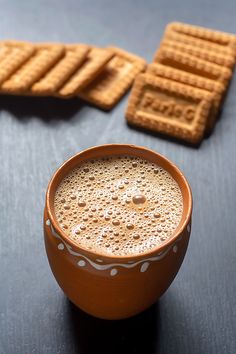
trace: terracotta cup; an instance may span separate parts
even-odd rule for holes
[[[192,199],[190,187],[186,179],[179,169],[167,159],[155,152],[146,148],[132,145],[118,144],[113,144],[93,147],[74,156],[65,162],[54,174],[47,189],[44,217],[44,230],[46,251],[52,271],[59,285],[70,300],[81,309],[94,316],[106,319],[121,319],[134,315],[144,310],[154,303],[167,289],[175,277],[182,263],[187,249],[191,227]],[[169,172],[178,184],[181,190],[183,198],[183,214],[179,225],[171,238],[142,254],[122,256],[105,256],[81,247],[68,237],[59,226],[54,213],[54,198],[57,187],[60,182],[69,171],[88,159],[114,155],[125,155],[142,157],[159,165]]]

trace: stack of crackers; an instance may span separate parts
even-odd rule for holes
[[[74,44],[68,45],[47,43],[35,44],[26,42],[14,41],[2,41],[0,44],[0,93],[5,94],[39,96],[53,96],[63,98],[68,98],[77,96],[103,109],[108,110],[112,108],[122,97],[132,84],[136,76],[145,69],[146,65],[145,61],[137,56],[115,47],[99,48],[83,44]]]
[[[236,56],[236,36],[229,34],[191,25],[175,22],[168,25],[159,49],[155,54],[153,63],[148,66],[146,72],[137,76],[130,97],[126,114],[127,121],[132,124],[194,144],[199,144],[205,135],[209,134],[213,128],[231,78]]]

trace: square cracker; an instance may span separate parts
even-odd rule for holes
[[[214,52],[217,54],[223,55],[226,54],[231,56],[234,60],[235,56],[233,48],[216,43],[207,41],[207,40],[202,39],[194,37],[181,33],[170,30],[167,25],[167,28],[164,34],[163,40],[166,41],[166,40],[170,40],[175,42],[194,46],[204,50],[209,50]]]
[[[104,68],[104,69],[97,77],[97,78],[81,91],[79,93],[79,97],[105,110],[111,109],[121,98],[129,88],[134,80],[137,74],[143,71],[146,66],[146,62],[141,58],[137,56],[115,47],[108,47],[114,54],[114,56],[108,63]]]
[[[65,46],[65,53],[63,57],[38,81],[32,86],[30,90],[32,94],[41,95],[55,95],[57,92],[64,84],[84,62],[89,51],[90,47],[86,45],[82,44],[75,45],[69,45]]]
[[[107,49],[93,47],[89,52],[86,59],[83,63],[83,65],[79,67],[63,86],[58,93],[58,96],[66,98],[71,97],[77,95],[79,91],[89,84],[103,69],[110,59],[114,56],[113,52]]]
[[[1,64],[2,60],[4,60],[8,54],[9,52],[10,54],[11,49],[8,47],[4,45],[0,44],[0,62]]]
[[[57,44],[36,44],[35,47],[35,51],[31,57],[6,81],[0,86],[0,91],[4,93],[19,94],[23,94],[30,89],[33,84],[46,74],[46,72],[65,54],[65,49],[63,45]]]
[[[216,118],[219,112],[219,110],[225,90],[225,87],[220,83],[216,81],[207,79],[196,75],[192,74],[170,67],[157,63],[151,63],[148,67],[146,72],[151,75],[162,78],[167,79],[200,89],[205,91],[214,93],[213,98],[213,108],[210,115],[208,117],[206,125],[206,133],[209,134],[213,128],[215,123]]]
[[[226,48],[231,48],[235,56],[236,52],[236,36],[230,33],[223,32],[198,26],[177,22],[171,22],[167,27],[167,31],[173,31],[182,34],[184,34],[191,37],[203,40],[219,45]]]
[[[6,80],[22,65],[32,56],[35,51],[34,45],[30,43],[17,41],[12,41],[1,41],[0,44],[0,85]]]
[[[211,110],[213,99],[212,94],[199,89],[162,78],[156,78],[149,74],[140,74],[136,79],[131,93],[126,114],[126,118],[129,123],[157,132],[165,134],[185,141],[194,144],[199,144],[203,137],[205,130],[207,119]]]
[[[156,55],[156,62],[184,71],[197,75],[201,76],[208,79],[215,80],[221,82],[225,86],[227,86],[230,80],[232,75],[232,71],[228,68],[200,59],[195,56],[175,50],[171,48],[161,47],[158,51]]]
[[[223,66],[230,68],[228,69],[233,69],[235,63],[235,59],[233,55],[225,53],[220,53],[216,51],[202,48],[197,46],[192,45],[174,41],[167,38],[162,41],[160,46],[163,48],[168,48],[174,50],[181,51],[182,53],[186,53],[195,56],[200,59],[205,60],[212,63]],[[154,63],[156,60],[156,55],[158,56],[158,54],[157,53],[154,57]]]
[[[167,66],[157,62],[156,63],[152,63],[148,65],[146,72],[152,75],[161,77],[175,81],[181,83],[211,92],[216,92],[217,96],[222,96],[225,91],[225,86],[221,83],[217,81],[211,80],[204,77],[177,69],[173,67]]]

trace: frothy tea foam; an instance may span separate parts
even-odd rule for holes
[[[55,194],[54,207],[56,217],[59,224],[68,237],[74,240],[78,245],[98,253],[106,255],[120,255],[118,256],[140,254],[155,247],[172,236],[180,221],[183,209],[182,195],[178,185],[168,172],[150,161],[138,157],[126,156],[113,156],[87,161],[73,170],[62,180]]]

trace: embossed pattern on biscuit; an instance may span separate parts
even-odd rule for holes
[[[160,48],[156,56],[156,61],[162,64],[197,75],[213,80],[216,80],[223,83],[225,85],[227,85],[232,75],[232,71],[228,68],[223,67],[219,65],[207,62],[194,56],[180,51],[174,50],[167,48]]]
[[[151,75],[160,77],[171,80],[203,90],[210,92],[215,92],[215,100],[219,105],[225,92],[225,86],[221,83],[217,81],[211,80],[203,77],[170,67],[170,66],[163,65],[159,63],[153,63],[149,64],[146,72]]]
[[[194,46],[201,48],[201,49],[214,51],[218,54],[225,55],[223,54],[231,55],[234,59],[234,49],[231,47],[225,46],[202,39],[189,36],[185,34],[180,33],[169,30],[167,26],[167,30],[165,32],[164,36],[164,40],[171,40],[176,42]]]
[[[137,56],[131,54],[125,51],[115,47],[108,47],[114,54],[114,56],[108,63],[104,68],[104,69],[97,77],[97,78],[81,91],[79,92],[79,96],[85,100],[91,103],[96,105],[105,110],[111,109],[121,98],[129,88],[134,80],[137,74],[143,71],[146,66],[146,62],[141,58]]]
[[[160,77],[171,80],[200,89],[206,91],[213,93],[213,106],[211,112],[206,122],[206,134],[208,134],[213,130],[214,124],[219,112],[220,105],[222,101],[225,90],[225,87],[220,83],[216,81],[203,78],[197,75],[192,74],[157,63],[149,64],[146,72],[156,77]]]
[[[11,50],[9,47],[2,43],[0,43],[0,64],[2,61],[2,59],[3,61]]]
[[[175,31],[175,32],[184,34],[192,37],[201,39],[224,46],[228,46],[233,48],[235,52],[236,44],[236,36],[232,34],[224,32],[201,27],[183,23],[177,22],[172,22],[167,26],[167,30]]]
[[[45,76],[33,85],[30,92],[37,94],[46,95],[50,94],[51,95],[56,93],[71,76],[83,63],[90,48],[89,46],[81,44],[76,45],[67,45],[65,48],[65,55],[57,62],[55,66],[52,67],[50,71],[47,72]]]
[[[35,50],[33,45],[32,45],[28,43],[24,43],[13,41],[6,41],[4,42],[0,42],[0,84],[1,84],[6,80],[22,65],[32,56]]]
[[[140,74],[136,79],[130,97],[126,114],[126,118],[129,123],[154,131],[172,136],[194,144],[200,143],[203,137],[207,119],[211,111],[213,99],[213,95],[205,91],[162,78],[156,78],[149,74]]]
[[[201,48],[197,46],[190,45],[181,43],[166,39],[162,41],[161,46],[163,48],[168,48],[174,50],[180,51],[197,57],[203,60],[204,60],[223,66],[227,67],[231,69],[233,68],[235,61],[233,55],[225,53],[223,54],[212,50]],[[154,57],[154,62],[155,60],[155,55]]]
[[[158,63],[153,63],[148,65],[146,72],[152,75],[161,77],[175,81],[181,83],[211,92],[214,91],[218,96],[222,96],[225,90],[225,86],[221,83],[217,81],[211,80],[191,73]]]
[[[38,80],[64,55],[65,49],[63,45],[55,44],[39,44],[35,46],[35,51],[31,57],[6,81],[1,85],[1,91],[8,92],[19,93],[23,93],[27,90]]]
[[[79,67],[65,84],[58,93],[59,96],[64,97],[70,97],[76,94],[87,85],[102,71],[104,67],[114,54],[113,52],[106,49],[98,48],[92,48],[82,66]]]

